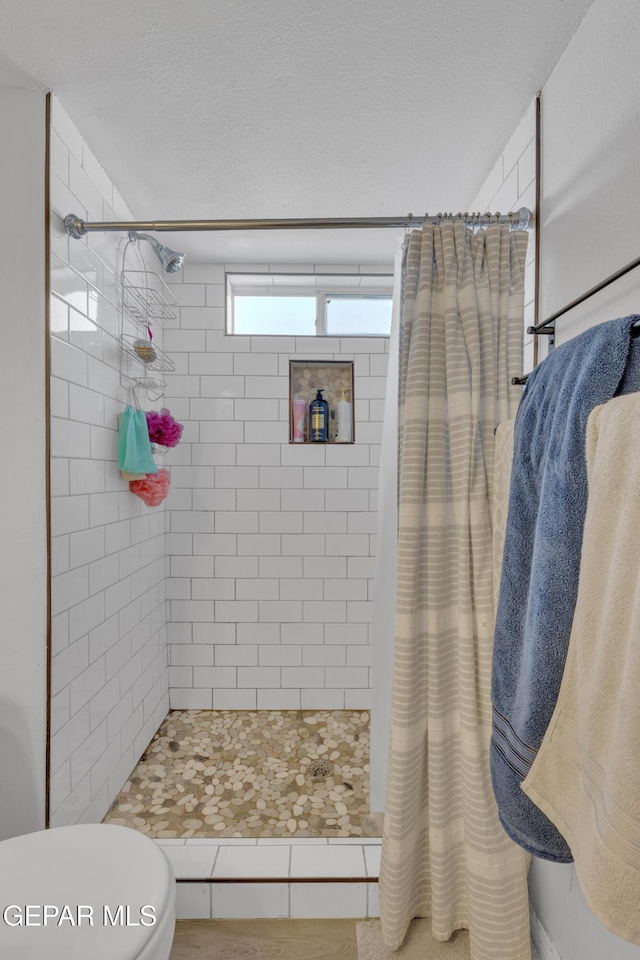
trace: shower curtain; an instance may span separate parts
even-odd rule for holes
[[[397,247],[394,264],[393,304],[388,366],[378,482],[377,543],[372,625],[372,660],[374,683],[374,706],[371,712],[370,751],[370,810],[377,814],[384,810],[387,772],[393,665],[393,643],[395,612],[395,596],[397,565],[397,502],[398,488],[397,465],[400,314],[402,304],[403,262],[403,248]]]
[[[430,917],[435,938],[446,941],[457,928],[469,929],[471,960],[530,960],[526,875],[528,859],[500,828],[490,780],[489,749],[491,726],[490,679],[494,618],[491,502],[493,494],[495,427],[515,415],[520,391],[510,385],[510,376],[521,371],[526,234],[497,224],[475,233],[460,222],[445,221],[439,226],[428,225],[410,234],[405,247],[401,309],[398,432],[398,539],[394,665],[385,820],[379,888],[384,941],[392,950],[401,945],[412,917]]]

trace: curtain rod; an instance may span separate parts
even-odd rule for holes
[[[426,222],[438,224],[444,221],[459,221],[476,226],[486,226],[492,223],[510,224],[515,229],[526,230],[534,220],[532,212],[524,207],[517,211],[505,214],[473,213],[441,213],[416,217],[410,214],[403,217],[336,218],[249,220],[197,220],[151,221],[87,222],[72,213],[64,218],[65,229],[69,236],[80,239],[89,232],[100,231],[116,232],[137,231],[167,232],[172,231],[216,231],[255,230],[369,228],[406,228],[421,225]]]

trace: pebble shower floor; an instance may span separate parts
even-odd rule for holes
[[[103,821],[138,829],[153,838],[256,837],[340,837],[380,835],[379,825],[369,812],[369,738],[370,716],[368,711],[247,711],[171,710]]]

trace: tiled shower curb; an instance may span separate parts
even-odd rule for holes
[[[286,841],[271,839],[217,839],[156,840],[172,862],[177,881],[177,918],[182,919],[335,918],[354,918],[379,916],[377,885],[381,839],[377,838],[303,838]]]

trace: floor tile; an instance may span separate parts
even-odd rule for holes
[[[374,877],[378,877],[379,875],[381,852],[381,847],[377,846],[366,846],[363,847],[367,870],[367,876]]]
[[[292,848],[291,862],[291,877],[362,877],[367,876],[362,846],[339,847],[326,845],[326,847],[298,847]]]
[[[213,876],[218,877],[245,877],[249,878],[270,877],[287,877],[289,873],[290,846],[260,847],[243,847],[233,848],[229,846],[224,846],[219,849]]]
[[[366,917],[367,901],[367,884],[327,883],[292,883],[290,890],[290,916],[298,918],[362,918]]]
[[[185,877],[193,877],[202,878],[211,876],[218,849],[212,846],[195,847],[179,846],[162,847],[172,865],[176,878]]]
[[[374,836],[370,837],[360,837],[338,838],[328,838],[327,842],[331,845],[363,845],[365,844],[380,845],[382,841],[382,838],[378,836]]]
[[[369,814],[369,712],[358,710],[186,710],[170,711],[103,821],[141,829],[150,837],[167,840],[193,838],[339,838],[380,836],[378,818]]]
[[[257,846],[258,840],[254,838],[211,838],[199,837],[178,841],[188,846],[231,846],[237,847],[244,846]],[[277,841],[281,844],[284,841]]]
[[[378,884],[370,883],[367,886],[367,917],[380,917],[380,912],[379,897]]]
[[[329,841],[325,838],[302,838],[294,836],[288,841],[282,837],[282,839],[260,838],[256,841],[258,846],[279,845],[286,843],[292,846],[318,846],[316,845],[326,846]]]
[[[289,916],[289,892],[287,884],[262,884],[258,883],[236,884],[211,884],[212,918],[247,919],[280,918]]]
[[[176,884],[176,919],[208,919],[211,915],[211,893],[209,884]]]

